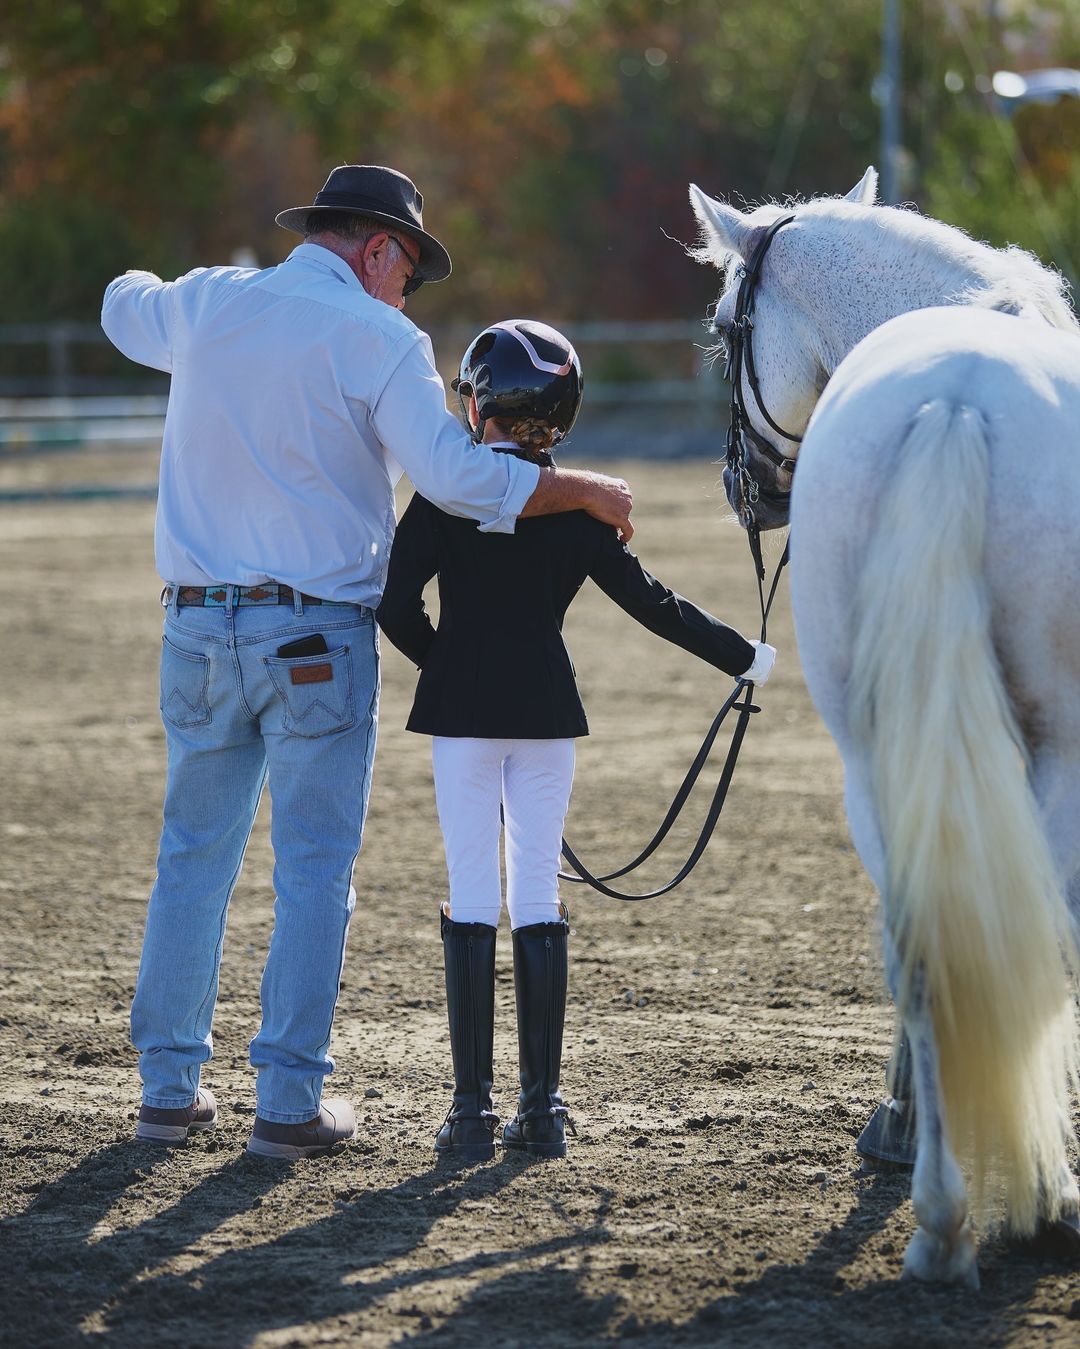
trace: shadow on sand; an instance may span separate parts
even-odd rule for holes
[[[143,1144],[123,1143],[103,1148],[41,1191],[24,1213],[0,1223],[0,1282],[4,1287],[5,1330],[13,1343],[61,1345],[92,1341],[112,1344],[189,1343],[244,1346],[267,1332],[314,1332],[345,1343],[357,1332],[356,1318],[380,1304],[379,1337],[427,1345],[464,1343],[497,1337],[539,1345],[627,1338],[655,1345],[787,1345],[796,1326],[800,1344],[886,1345],[903,1342],[996,1346],[1016,1336],[1016,1313],[1052,1266],[992,1240],[981,1245],[982,1294],[897,1283],[903,1238],[899,1235],[887,1278],[844,1277],[868,1239],[885,1230],[909,1196],[907,1175],[878,1175],[860,1180],[857,1203],[799,1262],[769,1264],[681,1322],[635,1314],[633,1286],[596,1294],[583,1287],[589,1251],[610,1240],[611,1192],[583,1189],[589,1216],[547,1236],[541,1213],[528,1231],[509,1230],[499,1222],[496,1200],[531,1163],[517,1156],[464,1172],[434,1166],[391,1186],[356,1186],[355,1153],[335,1175],[329,1158],[308,1192],[294,1169],[240,1154],[204,1176],[174,1203],[135,1226],[124,1226],[124,1198],[138,1201],[162,1168],[185,1165],[184,1158]],[[475,1243],[463,1242],[460,1221],[453,1237],[454,1256],[440,1245],[437,1224],[455,1215],[475,1224]],[[422,1288],[421,1307],[407,1295]]]
[[[609,1195],[592,1193],[589,1220],[557,1235],[544,1236],[541,1222],[527,1232],[509,1231],[482,1210],[531,1163],[511,1156],[492,1166],[462,1171],[436,1166],[388,1188],[348,1188],[346,1174],[332,1212],[325,1216],[328,1174],[323,1170],[316,1196],[317,1216],[278,1235],[283,1223],[278,1200],[296,1223],[296,1178],[290,1167],[241,1154],[199,1181],[174,1204],[134,1227],[111,1229],[102,1220],[152,1179],[156,1170],[182,1161],[167,1151],[129,1142],[111,1146],[88,1157],[38,1195],[25,1212],[0,1224],[6,1329],[21,1343],[65,1344],[104,1337],[110,1344],[180,1343],[246,1345],[262,1332],[359,1315],[379,1301],[421,1285],[456,1284],[489,1271],[492,1278],[467,1294],[461,1313],[480,1334],[490,1308],[510,1297],[521,1315],[522,1299],[538,1281],[565,1334],[600,1333],[613,1311],[607,1298],[595,1304],[576,1291],[571,1271],[522,1268],[532,1262],[574,1254],[606,1241]],[[466,1257],[448,1258],[436,1244],[420,1267],[408,1258],[428,1240],[434,1226],[464,1205],[477,1207],[475,1250]],[[426,1333],[425,1314],[405,1306],[395,1311],[415,1333]],[[259,1221],[263,1203],[272,1208],[264,1223],[265,1241]],[[447,1295],[448,1306],[462,1294],[459,1286]]]

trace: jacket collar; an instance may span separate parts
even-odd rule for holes
[[[494,451],[509,454],[529,462],[535,463],[542,467],[555,467],[552,454],[548,451],[542,451],[532,454],[528,452],[514,442],[507,441],[505,442],[488,442],[488,448]]]

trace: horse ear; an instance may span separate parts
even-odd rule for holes
[[[710,243],[726,254],[733,252],[744,259],[749,255],[754,228],[748,217],[733,207],[707,195],[694,184],[690,184],[689,190],[690,202],[695,215],[704,233],[706,246],[698,257],[705,261],[705,254],[711,253]]]
[[[876,203],[878,182],[878,174],[874,166],[869,166],[857,185],[845,195],[844,200],[860,205],[871,206]]]

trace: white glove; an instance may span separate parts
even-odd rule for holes
[[[766,683],[775,663],[777,652],[776,648],[766,643],[752,640],[751,644],[755,649],[755,657],[753,663],[741,678],[759,686]]]

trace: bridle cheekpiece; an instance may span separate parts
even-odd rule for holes
[[[744,372],[760,414],[771,428],[787,440],[800,444],[803,438],[781,427],[769,413],[762,400],[752,345],[754,301],[764,259],[775,235],[796,218],[791,213],[774,221],[756,245],[749,260],[739,264],[736,273],[740,278],[734,316],[724,336],[729,350],[724,375],[731,385],[730,418],[726,449],[727,466],[740,485],[743,503],[743,525],[756,534],[757,527],[753,507],[760,499],[786,509],[788,493],[774,492],[756,480],[747,462],[747,444],[782,471],[794,473],[796,460],[783,454],[752,427],[742,389],[742,377]]]

